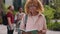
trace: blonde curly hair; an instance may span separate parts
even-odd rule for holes
[[[41,13],[44,11],[43,5],[42,4],[40,0],[27,0],[24,8],[25,9],[25,13],[28,14],[29,14],[29,9],[28,11],[29,8],[28,7],[32,4],[37,7],[38,12]]]

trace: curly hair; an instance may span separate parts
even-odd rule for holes
[[[35,6],[36,6],[37,9],[39,13],[43,12],[44,10],[43,6],[40,0],[27,0],[24,8],[25,9],[25,13],[28,14],[29,12],[28,8],[29,9],[28,7],[32,4]]]

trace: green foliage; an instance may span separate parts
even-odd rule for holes
[[[60,19],[60,12],[55,12],[54,17],[54,19]]]
[[[48,29],[51,30],[52,30],[53,23],[48,23],[47,26]]]
[[[46,5],[45,4],[45,8],[44,15],[46,16],[50,19],[52,19],[54,16],[54,11],[56,11],[52,8]]]
[[[55,10],[54,9],[47,5],[44,6],[45,10],[43,14],[46,16],[47,23],[50,22],[51,19],[54,18],[54,12]]]
[[[14,11],[13,13],[14,15],[19,11]]]
[[[3,3],[3,9],[4,11],[2,12],[7,13],[7,8],[8,6]]]
[[[60,23],[50,23],[47,25],[48,29],[56,31],[60,31]]]
[[[55,15],[57,15],[53,18],[56,19],[60,19],[60,0],[53,0],[54,5],[52,6],[56,8],[53,9],[56,9]]]

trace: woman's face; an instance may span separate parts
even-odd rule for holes
[[[23,10],[22,8],[19,8],[19,9],[20,14]]]
[[[37,10],[36,7],[37,6],[32,6],[34,5],[30,6],[29,7],[29,11],[33,13]]]
[[[9,9],[13,11],[14,10],[14,6],[10,6],[12,7]]]

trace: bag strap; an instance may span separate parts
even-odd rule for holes
[[[26,15],[25,18],[25,25],[27,23],[28,15]]]
[[[27,19],[28,19],[28,15],[25,15],[24,26],[25,24],[25,28],[26,30]]]

